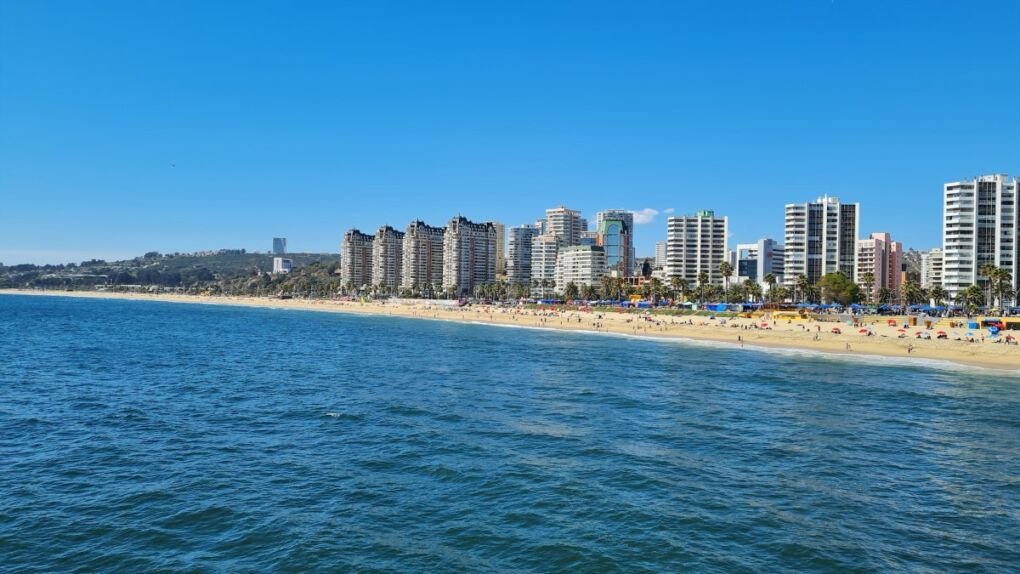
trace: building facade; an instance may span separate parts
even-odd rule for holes
[[[390,293],[396,293],[401,285],[404,233],[389,226],[383,226],[378,229],[373,242],[372,271],[373,285],[383,292]]]
[[[547,233],[534,236],[532,243],[531,274],[532,296],[548,296],[554,293],[550,283],[555,282],[555,274],[557,259],[561,241],[557,236]]]
[[[1018,262],[1020,258],[1019,220],[1020,182],[1016,177],[1011,180],[1004,174],[979,176],[972,180],[945,183],[944,188],[943,242],[942,253],[942,284],[951,299],[955,299],[962,290],[971,285],[983,285],[987,279],[980,273],[984,265],[991,265],[1008,270],[1012,276],[1014,290],[1018,284]]]
[[[871,301],[879,301],[881,289],[887,289],[891,292],[894,302],[899,300],[901,292],[903,257],[903,248],[900,242],[893,241],[889,233],[872,233],[869,238],[858,241],[857,254],[856,275],[853,279],[860,287],[868,292]],[[870,274],[870,285],[867,280]]]
[[[496,277],[505,277],[507,274],[507,266],[506,251],[507,241],[505,224],[492,221],[490,224],[494,227],[496,234],[495,244],[496,250]]]
[[[273,237],[273,246],[272,253],[275,255],[282,255],[286,254],[286,246],[287,242],[286,238],[280,237]]]
[[[743,282],[749,279],[756,283],[764,289],[768,289],[768,283],[764,280],[770,274],[774,276],[780,285],[783,281],[785,269],[784,265],[785,247],[771,238],[763,238],[754,243],[737,244],[734,250],[729,252],[729,261],[734,270],[730,283]]]
[[[725,261],[727,256],[726,241],[728,230],[728,217],[717,217],[713,211],[700,211],[692,216],[679,216],[669,217],[667,223],[666,260],[665,273],[667,277],[680,277],[685,279],[692,285],[697,285],[698,275],[703,272],[707,274],[710,284],[722,285],[723,279],[719,271],[720,264]]]
[[[603,221],[607,219],[621,220],[625,223],[630,235],[629,240],[630,245],[627,256],[629,266],[627,272],[628,275],[638,275],[638,268],[636,251],[634,239],[634,234],[636,230],[634,223],[634,215],[633,211],[618,209],[601,210],[596,213],[596,230],[600,229]]]
[[[350,229],[344,235],[341,250],[341,280],[344,287],[355,290],[369,289],[372,285],[372,259],[374,236],[363,233],[356,229]]]
[[[561,206],[556,208],[547,209],[544,224],[544,233],[552,234],[560,239],[562,246],[580,245],[582,237],[582,232],[587,231],[587,223],[578,211]]]
[[[942,249],[938,248],[934,248],[921,254],[920,282],[922,287],[926,289],[930,289],[936,286],[942,286],[943,280],[943,258]]]
[[[445,228],[430,226],[419,220],[410,222],[405,231],[403,241],[401,288],[413,292],[416,296],[431,293],[437,294],[442,287],[444,240]]]
[[[474,223],[461,216],[452,218],[446,229],[443,246],[443,286],[446,291],[451,291],[458,296],[469,295],[473,293],[476,286],[495,282],[496,258],[496,231],[492,223]]]
[[[785,205],[784,262],[784,284],[791,286],[796,284],[798,276],[803,275],[813,284],[826,274],[841,272],[852,280],[856,275],[857,243],[860,211],[859,204],[842,204],[837,197],[822,196],[812,203],[790,204]]]
[[[628,277],[634,275],[635,260],[632,239],[632,227],[633,217],[630,213],[629,222],[627,218],[615,218],[611,215],[606,216],[604,212],[599,212],[597,219],[596,244],[603,247],[608,273],[615,277]]]
[[[530,285],[531,276],[532,240],[541,233],[536,225],[522,225],[510,229],[507,256],[507,280],[512,284]]]
[[[666,260],[666,242],[657,242],[655,245],[655,268],[665,268]]]
[[[585,286],[597,286],[606,274],[606,260],[605,249],[600,246],[570,246],[559,249],[554,272],[555,291],[562,294],[566,286],[571,283],[578,287]]]
[[[292,259],[281,257],[274,257],[273,262],[273,274],[283,274],[290,273],[293,268]]]

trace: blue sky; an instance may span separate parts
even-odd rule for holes
[[[782,234],[783,205],[829,194],[862,204],[862,234],[888,230],[909,247],[926,248],[939,244],[942,183],[991,172],[1020,172],[1020,3],[1004,2],[398,2],[49,2],[8,0],[0,4],[0,263],[59,262],[131,256],[150,250],[181,251],[221,248],[270,249],[272,236],[285,235],[294,251],[335,251],[345,228],[403,227],[412,217],[443,225],[454,214],[515,225],[532,221],[560,203],[593,215],[601,207],[660,211],[636,232],[638,254],[649,254],[665,234],[665,212],[710,209],[730,217],[731,243]]]

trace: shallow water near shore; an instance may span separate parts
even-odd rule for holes
[[[0,557],[12,571],[147,571],[151,570],[444,572],[879,571],[1010,571],[1020,559],[1020,393],[1016,379],[982,371],[824,358],[722,347],[406,319],[251,308],[51,297],[0,296]]]

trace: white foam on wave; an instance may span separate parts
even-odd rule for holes
[[[467,322],[478,325],[540,331],[599,336],[605,336],[635,340],[674,344],[693,347],[759,352],[778,356],[826,360],[884,367],[918,367],[972,374],[976,371],[986,374],[993,374],[1001,376],[1020,377],[1020,369],[1012,370],[968,365],[947,360],[912,357],[894,357],[883,355],[860,353],[844,353],[789,347],[759,345],[748,343],[741,347],[739,343],[674,336],[661,336],[597,331],[562,329],[557,328],[478,321]],[[453,320],[447,320],[451,322],[462,322]]]

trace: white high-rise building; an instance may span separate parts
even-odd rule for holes
[[[655,244],[655,264],[656,268],[665,268],[666,262],[666,250],[667,242],[659,242]]]
[[[558,252],[554,275],[555,291],[562,294],[567,284],[572,283],[577,287],[586,286],[597,286],[607,271],[605,251],[601,246],[579,246],[562,247]]]
[[[418,295],[429,293],[438,295],[442,287],[444,240],[445,228],[430,226],[417,219],[409,224],[404,234],[402,259],[401,288],[409,290]]]
[[[545,218],[544,233],[551,234],[559,238],[563,246],[581,245],[582,232],[587,231],[586,221],[581,216],[580,212],[561,206],[556,208],[547,209]]]
[[[727,251],[726,247],[728,228],[728,217],[716,217],[713,211],[700,211],[692,216],[679,216],[669,217],[667,223],[666,260],[665,273],[667,277],[680,277],[685,279],[692,285],[696,285],[698,276],[702,272],[707,273],[710,284],[722,285],[723,279],[719,271],[719,265],[727,259]]]
[[[522,225],[510,229],[507,263],[507,278],[510,283],[530,286],[531,276],[532,240],[540,233],[536,225]]]
[[[534,236],[532,243],[531,271],[532,293],[541,296],[552,295],[553,289],[547,286],[549,282],[554,282],[557,258],[560,247],[560,239],[554,235],[547,233]]]
[[[379,228],[373,241],[372,269],[373,285],[388,293],[395,293],[401,284],[402,261],[404,233],[389,226],[384,226]]]
[[[934,248],[921,254],[921,284],[922,288],[929,289],[936,286],[942,286],[943,280],[943,256],[942,249],[938,248]]]
[[[476,286],[495,282],[496,258],[496,231],[492,223],[474,223],[459,215],[450,220],[444,236],[443,263],[443,286],[445,290],[454,291],[457,296],[473,294]]]
[[[812,203],[790,204],[785,205],[784,264],[785,270],[784,285],[795,286],[799,275],[805,275],[810,283],[815,284],[822,276],[839,271],[852,280],[856,275],[857,243],[860,211],[859,204],[842,204],[837,197],[822,196]]]
[[[274,257],[273,262],[273,274],[286,274],[291,272],[293,267],[291,259],[282,257]]]
[[[734,250],[729,252],[729,262],[733,266],[734,272],[730,282],[734,284],[749,279],[757,283],[763,290],[768,288],[768,284],[764,279],[771,274],[776,278],[778,284],[782,283],[784,275],[784,259],[785,247],[770,238],[763,238],[755,243],[737,244]]]
[[[503,223],[492,221],[490,224],[494,227],[496,234],[496,276],[506,276],[507,272],[506,245],[507,240],[506,233],[506,229]]]
[[[943,255],[942,285],[952,300],[965,288],[974,284],[983,285],[987,279],[979,272],[984,265],[989,264],[1008,270],[1012,276],[1014,290],[1018,284],[1018,262],[1020,258],[1020,204],[1020,179],[1009,180],[1006,174],[984,175],[972,180],[953,182],[944,184]]]
[[[365,234],[356,229],[350,229],[344,235],[341,250],[341,279],[343,286],[349,289],[359,290],[370,288],[372,284],[372,259],[374,236]]]

